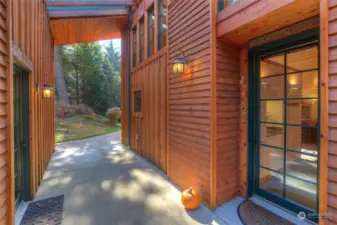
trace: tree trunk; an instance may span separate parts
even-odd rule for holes
[[[75,67],[76,79],[76,104],[79,105],[80,103],[80,95],[79,91],[80,93],[79,88],[80,90],[79,83],[79,74],[77,69]]]
[[[66,88],[64,76],[60,57],[59,46],[55,46],[54,50],[55,64],[55,79],[56,87],[60,101],[61,101],[66,104],[69,104],[68,94]]]

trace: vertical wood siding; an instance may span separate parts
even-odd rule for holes
[[[210,204],[210,115],[211,87],[210,64],[210,1],[206,0],[188,0],[184,1],[174,0],[168,4],[169,20],[168,18],[169,36],[169,94],[168,99],[169,125],[169,133],[170,169],[169,174],[171,179],[183,188],[187,188],[191,186],[199,190],[203,203]],[[188,67],[183,75],[177,75],[172,73],[172,64],[175,58],[184,56],[188,59]]]
[[[333,215],[328,222],[328,224],[337,224],[337,0],[330,0],[329,3],[329,69],[329,86],[328,97],[329,101],[328,114],[328,124],[329,128],[328,135],[329,142],[328,147],[328,211],[333,214]]]
[[[121,77],[121,110],[122,108],[121,115],[121,133],[122,143],[126,145],[127,145],[129,141],[128,138],[128,113],[127,88],[127,51],[126,53],[127,46],[127,32],[122,33],[121,44],[121,73],[120,71]]]
[[[29,73],[30,115],[29,113],[30,129],[30,158],[31,198],[36,192],[48,163],[51,156],[54,151],[55,140],[54,139],[54,99],[42,99],[42,92],[41,88],[45,82],[54,85],[54,45],[52,36],[49,29],[48,18],[45,8],[45,3],[41,0],[33,0],[29,1],[21,0],[11,0],[12,6],[12,25],[9,30],[12,32],[12,42],[3,39],[5,29],[1,26],[1,22],[3,22],[6,3],[8,1],[0,0],[0,41],[4,44],[12,44],[12,51],[14,62],[26,69]],[[0,195],[0,224],[13,224],[14,214],[14,194],[13,187],[8,187],[4,179],[14,180],[14,177],[7,177],[8,171],[7,165],[0,165]],[[0,107],[1,115],[5,120],[7,112],[6,102],[10,106],[12,99],[5,100],[4,95]],[[0,65],[0,82],[5,82],[7,78],[11,82],[12,70],[10,70],[5,77],[4,70],[6,68]],[[13,150],[5,147],[12,146],[3,142],[1,150],[2,154],[7,155],[13,154]],[[1,132],[3,141],[6,141],[6,127]],[[6,94],[5,89],[9,90],[11,85],[7,82],[4,86],[3,94]],[[6,123],[12,126],[12,122],[9,116]],[[36,90],[36,83],[40,85],[40,91]],[[15,165],[10,165],[12,171]],[[12,191],[8,195],[8,189]],[[8,96],[13,96],[9,93]],[[10,198],[10,200],[5,199]]]
[[[140,115],[134,113],[134,105],[131,106],[132,111],[131,124],[131,148],[140,155],[153,163],[165,172],[166,170],[166,158],[167,154],[166,141],[166,134],[167,130],[166,119],[166,103],[167,99],[166,90],[166,85],[167,71],[166,67],[167,63],[167,58],[166,49],[164,49],[154,55],[132,71],[131,78],[131,90],[142,90],[142,112]],[[131,93],[131,102],[134,102],[133,95],[133,91]],[[139,135],[139,140],[135,139],[137,135]]]
[[[239,162],[240,124],[240,90],[239,86],[240,60],[240,49],[221,42],[221,40],[217,40],[217,111],[217,205],[220,205],[239,195]]]

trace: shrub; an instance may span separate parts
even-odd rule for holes
[[[90,107],[83,104],[81,104],[77,106],[76,113],[78,115],[86,115],[93,114],[94,112]]]
[[[114,108],[109,108],[106,113],[106,116],[110,121],[114,126],[120,119],[121,113],[120,108],[116,107],[112,107]]]
[[[71,117],[77,115],[83,115],[94,114],[93,110],[89,107],[83,104],[77,105],[73,105],[61,103],[57,103],[56,105],[55,103],[56,117],[58,118]]]

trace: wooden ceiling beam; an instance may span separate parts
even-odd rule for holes
[[[61,7],[80,6],[131,6],[136,5],[136,1],[134,0],[47,0],[47,6],[50,7]]]
[[[56,11],[49,11],[48,14],[50,19],[57,19],[70,18],[74,18],[81,17],[79,18],[98,17],[113,17],[128,16],[128,12],[127,10],[119,9],[118,10],[114,9],[112,10],[76,10]]]

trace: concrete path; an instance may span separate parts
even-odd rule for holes
[[[180,203],[180,190],[168,180],[166,176],[158,169],[122,145],[120,141],[120,132],[92,138],[58,144],[38,191],[35,201],[43,198],[65,194],[65,199],[62,225],[179,225],[210,224],[215,225],[226,224],[203,205],[197,210],[188,213]]]

